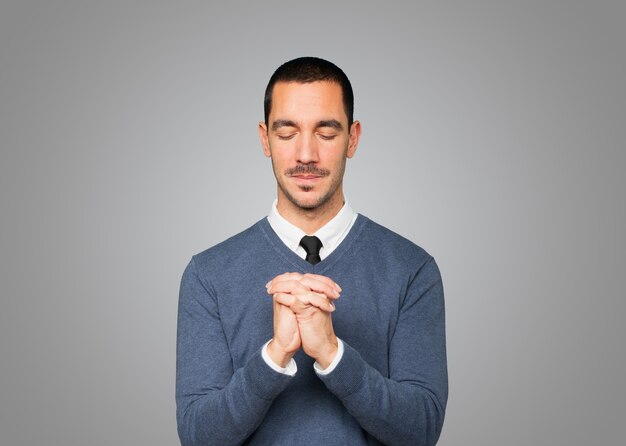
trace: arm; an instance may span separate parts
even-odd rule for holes
[[[290,384],[291,376],[279,373],[271,369],[262,358],[261,348],[253,355],[245,366],[237,370],[233,370],[229,349],[223,332],[218,308],[213,290],[204,286],[198,276],[193,258],[185,270],[181,283],[178,316],[176,391],[178,431],[183,446],[200,445],[239,445],[260,425],[273,400]]]
[[[442,428],[447,398],[447,376],[443,290],[440,274],[435,262],[431,259],[418,271],[409,284],[405,298],[400,308],[397,326],[389,347],[389,378],[384,377],[375,369],[367,364],[357,351],[344,342],[344,355],[335,369],[329,374],[320,377],[330,391],[340,399],[351,415],[355,417],[364,429],[382,442],[389,445],[402,445],[411,444],[429,446],[436,444]]]

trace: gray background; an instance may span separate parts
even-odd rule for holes
[[[2,1],[0,8],[0,445],[177,445],[174,411],[175,331],[179,278],[190,256],[249,226],[267,214],[276,190],[269,162],[262,154],[255,125],[262,117],[262,90],[277,65],[299,55],[318,55],[338,63],[351,78],[356,94],[356,114],[365,128],[358,154],[347,164],[346,193],[355,209],[422,245],[439,261],[446,291],[450,397],[441,445],[623,445],[626,413],[624,301],[626,88],[626,9],[624,1],[550,1],[314,2],[244,2],[32,1]]]

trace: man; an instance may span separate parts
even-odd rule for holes
[[[277,182],[277,198],[268,216],[241,233],[193,257],[182,278],[179,306],[177,357],[177,413],[179,436],[183,445],[435,445],[442,429],[447,396],[443,287],[435,261],[421,248],[361,215],[353,213],[343,194],[342,183],[347,158],[354,156],[361,132],[361,124],[353,119],[353,91],[345,74],[332,63],[316,58],[299,58],[281,65],[269,81],[265,98],[265,121],[259,124],[259,134],[265,155],[270,157]]]

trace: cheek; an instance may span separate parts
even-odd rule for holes
[[[273,164],[278,165],[283,165],[287,162],[286,161],[284,154],[281,154],[280,151],[274,150],[272,154],[272,160]]]
[[[278,151],[274,150],[272,154],[271,160],[273,169],[276,173],[281,173],[290,166],[290,165],[283,155]]]
[[[347,146],[336,146],[328,150],[326,154],[325,161],[327,164],[331,164],[335,166],[339,166],[345,163],[347,152]]]

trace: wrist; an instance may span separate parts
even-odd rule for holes
[[[333,361],[338,352],[338,341],[336,336],[333,336],[333,338],[326,346],[318,356],[318,357],[314,358],[319,365],[324,369],[328,368]]]
[[[280,348],[272,338],[267,346],[267,353],[270,359],[277,365],[283,368],[285,368],[293,357],[296,352],[288,352]]]

